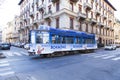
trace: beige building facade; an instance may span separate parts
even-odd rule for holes
[[[29,29],[30,30],[35,29],[38,29],[38,26],[44,24],[44,25],[48,25],[52,27],[63,29],[71,29],[80,31],[84,31],[88,33],[92,33],[96,34],[96,38],[99,44],[105,44],[114,43],[114,28],[115,24],[114,13],[116,10],[108,0],[20,0],[19,4],[20,6],[20,29],[21,41],[24,42],[28,42]]]
[[[19,32],[18,34],[19,26],[19,21],[20,23],[19,18],[18,16],[15,16],[14,20],[7,23],[7,25],[3,30],[4,41],[2,42],[14,43],[19,42]]]
[[[119,45],[120,47],[120,20],[116,19],[115,22],[115,26],[114,31],[115,29],[114,37],[115,41],[114,39],[114,43]]]

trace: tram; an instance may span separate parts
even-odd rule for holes
[[[59,52],[65,52],[69,53],[67,52],[78,51],[84,51],[88,50],[92,51],[96,49],[97,49],[97,44],[95,38],[95,34],[89,34],[85,32],[72,30],[64,29],[65,30],[61,29],[57,29],[50,26],[42,25],[41,24],[37,30],[32,30],[29,32],[29,36],[30,48],[28,51],[29,55],[47,55],[56,54],[54,53],[62,54]]]

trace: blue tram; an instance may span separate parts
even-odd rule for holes
[[[83,50],[81,51],[88,50],[92,50],[97,49],[97,44],[95,38],[95,34],[89,34],[85,32],[78,31],[72,30],[65,30],[53,28],[49,26],[44,25],[40,25],[38,30],[31,30],[29,34],[30,47],[29,51],[28,49],[29,54],[35,55],[48,54],[52,54],[58,52],[65,52],[74,51],[78,51]]]

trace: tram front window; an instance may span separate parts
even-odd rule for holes
[[[43,44],[49,43],[49,34],[46,32],[38,32],[36,35],[36,43],[45,43]]]

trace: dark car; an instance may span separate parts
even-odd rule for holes
[[[1,43],[0,45],[0,49],[6,49],[10,50],[11,45],[8,43]]]

